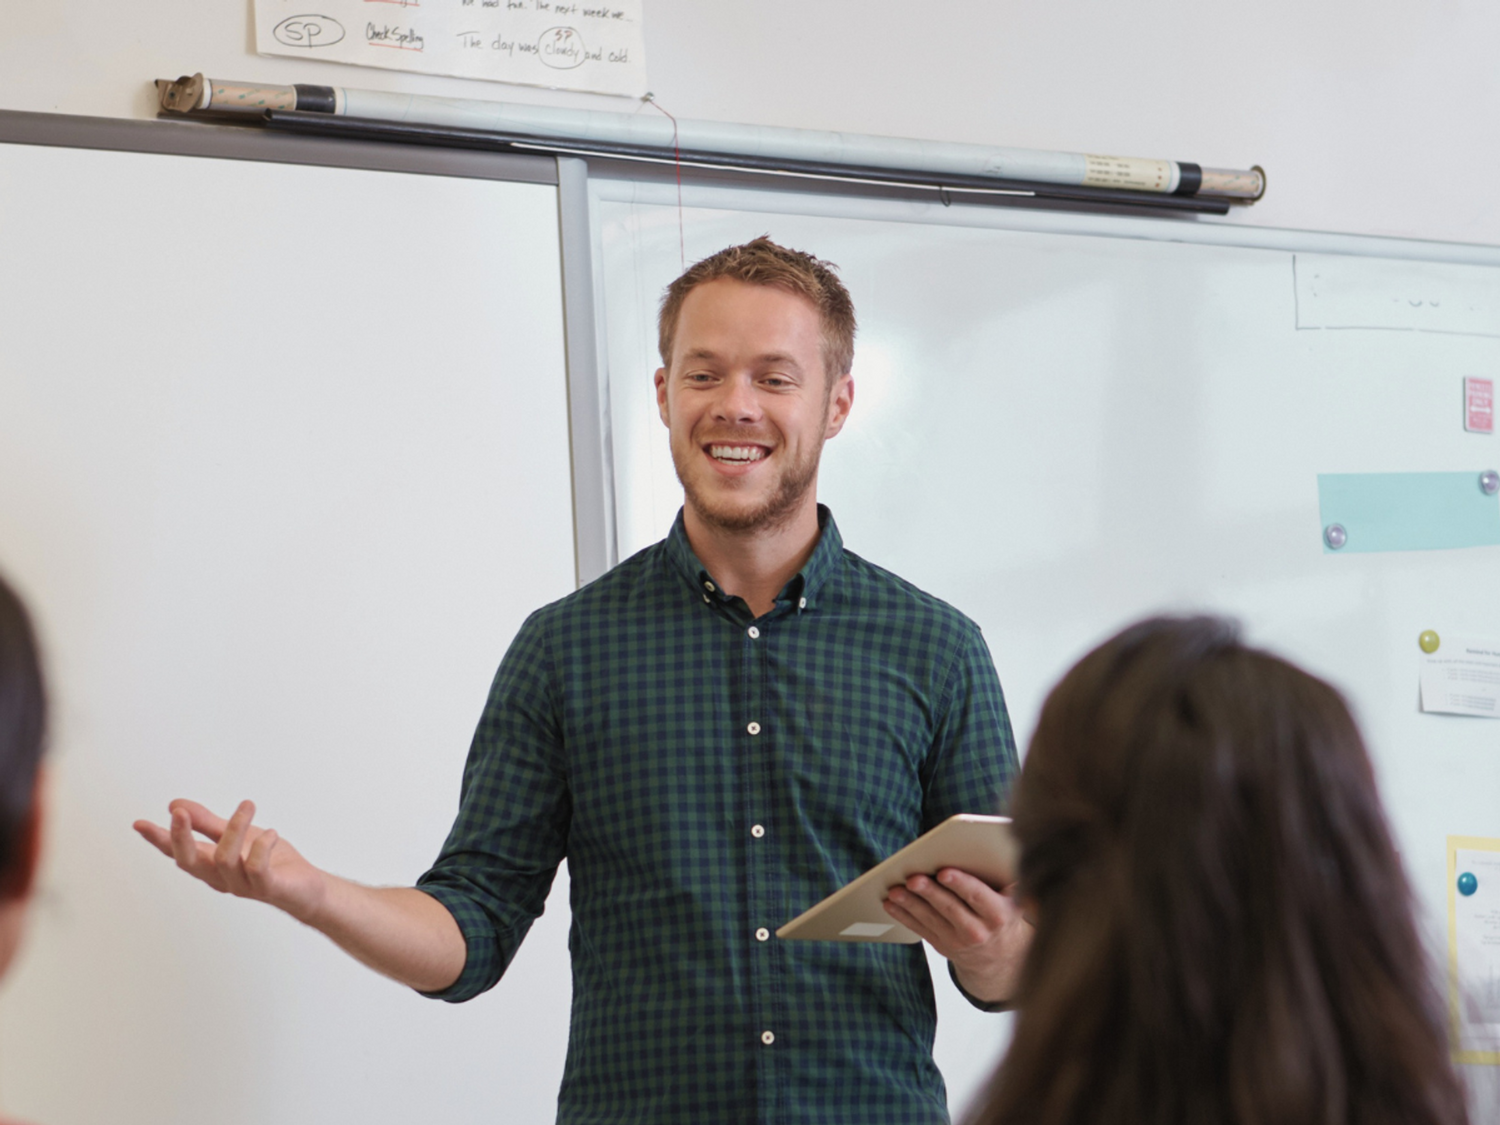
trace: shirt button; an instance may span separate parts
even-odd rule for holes
[[[751,639],[756,639],[761,635],[758,627],[752,625],[747,629],[748,635]]]
[[[758,839],[763,837],[765,833],[765,829],[761,824],[756,824],[751,827],[750,832],[753,837]]]
[[[715,585],[710,581],[704,581],[704,587],[707,591],[711,592],[715,592]]]
[[[807,605],[807,600],[805,597],[801,597],[798,604],[800,609],[805,609]]]
[[[711,604],[711,598],[706,594],[703,595],[703,599],[706,604]]]
[[[753,736],[758,735],[761,729],[761,725],[757,722],[753,721],[748,724],[747,729],[748,733]]]
[[[762,926],[755,931],[755,936],[758,941],[763,942],[767,941],[770,935],[769,930]]]
[[[767,1030],[762,1033],[761,1038],[762,1043],[768,1046],[773,1044],[775,1041],[775,1036],[773,1032],[769,1030]]]

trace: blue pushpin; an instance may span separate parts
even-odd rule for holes
[[[1478,884],[1477,879],[1472,873],[1466,872],[1459,875],[1457,882],[1457,888],[1460,894],[1466,896],[1471,896],[1476,892]]]

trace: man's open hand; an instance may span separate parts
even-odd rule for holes
[[[255,809],[251,801],[242,801],[228,822],[194,801],[179,799],[169,803],[170,827],[163,827],[145,819],[134,822],[135,830],[164,854],[175,859],[180,868],[219,891],[268,903],[308,922],[321,904],[325,893],[324,875],[273,830],[252,826]],[[208,838],[200,841],[195,833]]]
[[[918,874],[890,891],[884,905],[889,915],[932,945],[937,951],[951,961],[964,988],[976,998],[987,1001],[1007,1001],[1014,997],[1033,931],[1014,899],[957,868],[943,868],[933,877]]]

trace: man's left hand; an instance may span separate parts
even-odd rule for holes
[[[1014,899],[957,868],[943,868],[933,877],[918,874],[890,891],[884,905],[889,915],[932,945],[938,952],[950,960],[963,987],[973,996],[987,1002],[1004,1002],[1014,997],[1033,931]]]

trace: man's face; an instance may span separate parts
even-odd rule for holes
[[[777,527],[815,499],[814,485],[823,442],[840,431],[852,404],[853,384],[846,374],[829,382],[824,373],[820,320],[816,308],[804,298],[781,289],[720,278],[691,290],[680,310],[669,368],[658,369],[655,379],[660,415],[669,429],[673,461],[690,507],[705,523],[729,531],[744,531]]]

